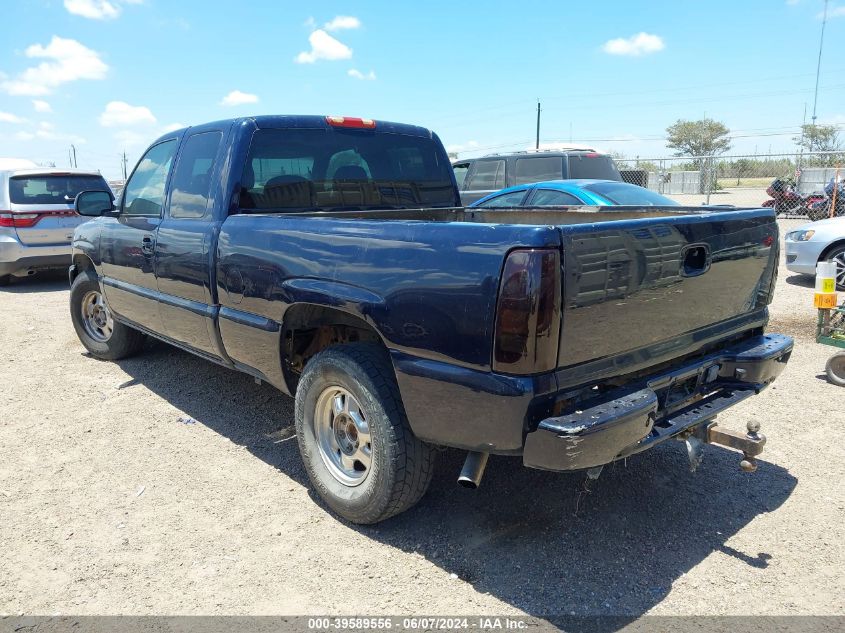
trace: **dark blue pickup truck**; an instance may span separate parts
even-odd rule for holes
[[[672,438],[685,440],[694,467],[705,443],[718,443],[743,452],[742,467],[751,471],[765,440],[754,424],[745,433],[715,425],[715,414],[767,387],[783,369],[793,347],[789,337],[764,333],[779,259],[777,226],[771,209],[715,211],[680,207],[462,208],[448,156],[436,135],[420,127],[356,118],[305,116],[268,116],[222,121],[171,132],[158,139],[140,159],[117,202],[107,192],[82,192],[75,201],[79,214],[100,217],[75,229],[70,302],[72,322],[84,346],[99,359],[118,359],[139,351],[147,334],[228,367],[244,371],[296,397],[295,421],[300,450],[314,487],[333,510],[353,522],[373,523],[405,510],[421,498],[429,484],[437,445],[468,450],[460,481],[477,487],[489,454],[521,456],[526,466],[557,471],[583,470],[595,478],[602,466]]]

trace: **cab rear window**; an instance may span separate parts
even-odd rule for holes
[[[20,176],[9,178],[9,196],[12,204],[36,204],[40,205],[61,204],[72,204],[77,194],[82,191],[91,190],[110,191],[106,182],[101,176],[71,175],[40,175],[36,176]]]

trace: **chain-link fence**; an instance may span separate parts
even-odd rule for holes
[[[739,207],[759,207],[774,198],[766,192],[776,178],[781,182],[775,186],[777,201],[776,209],[783,215],[806,216],[808,207],[824,200],[824,188],[832,179],[845,180],[845,151],[783,154],[681,157],[617,160],[624,179],[663,194],[683,204],[733,205]],[[777,191],[779,186],[783,193]]]

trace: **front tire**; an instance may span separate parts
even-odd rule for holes
[[[351,522],[362,524],[376,523],[404,511],[417,503],[427,490],[432,476],[434,449],[415,437],[409,426],[390,362],[383,350],[376,345],[356,343],[328,348],[315,356],[308,362],[296,392],[296,428],[300,452],[310,479],[317,492],[333,511]]]
[[[118,360],[132,355],[138,352],[144,344],[145,335],[138,331],[114,320],[109,309],[96,276],[92,270],[85,270],[78,275],[71,286],[70,299],[70,307],[72,323],[80,341],[93,356],[103,360]]]
[[[832,261],[836,263],[836,288],[840,291],[845,291],[845,246],[839,246],[824,255],[821,261]]]

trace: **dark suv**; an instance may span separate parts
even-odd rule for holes
[[[550,180],[571,179],[596,179],[622,181],[622,177],[611,157],[589,149],[564,149],[552,151],[535,151],[488,155],[483,157],[454,161],[453,167],[459,188],[462,204],[468,205],[491,193],[507,187]]]

